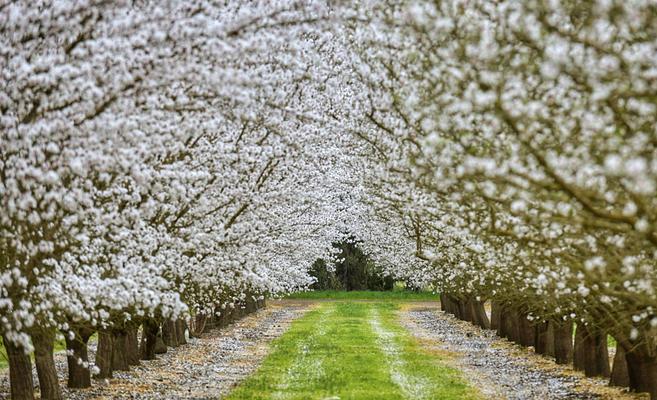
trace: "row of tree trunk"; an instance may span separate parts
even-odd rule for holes
[[[249,296],[248,300],[234,308],[227,308],[210,316],[203,314],[198,314],[188,322],[184,319],[160,321],[149,319],[144,320],[140,325],[135,324],[99,331],[95,363],[98,373],[93,377],[99,379],[112,379],[114,371],[127,371],[132,366],[139,365],[140,360],[154,360],[157,354],[166,353],[168,348],[186,344],[189,337],[197,337],[213,328],[222,328],[239,319],[265,306],[264,300],[254,300]],[[62,396],[54,360],[55,331],[51,329],[35,329],[31,334],[41,400],[61,400]],[[82,326],[75,328],[75,337],[69,337],[68,332],[64,332],[67,350],[68,388],[89,388],[93,382],[89,363],[88,346],[89,340],[96,331],[93,327]],[[22,348],[3,336],[3,341],[9,361],[11,398],[15,400],[33,400],[35,387],[33,379],[31,358]]]
[[[549,321],[531,322],[523,311],[510,305],[492,302],[490,322],[485,311],[483,302],[469,298],[465,299],[442,293],[440,297],[442,309],[458,318],[472,323],[484,329],[495,329],[498,335],[523,346],[533,347],[536,353],[553,357],[558,364],[572,364],[574,369],[582,371],[589,377],[597,376],[608,377],[612,386],[629,387],[632,391],[649,393],[652,400],[657,400],[657,358],[649,351],[642,352],[640,348],[625,349],[621,344],[617,345],[612,367],[610,368],[607,340],[607,333],[580,323],[574,332],[574,324],[570,321]]]

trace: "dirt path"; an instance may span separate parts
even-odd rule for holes
[[[477,387],[486,398],[515,400],[528,399],[599,399],[610,400],[636,399],[643,398],[606,385],[606,380],[586,378],[569,367],[556,365],[552,360],[535,354],[530,350],[513,344],[494,335],[493,331],[484,330],[445,314],[441,312],[438,303],[405,303],[399,313],[401,322],[429,351],[441,353],[446,359],[448,363],[463,371],[463,375],[470,381],[472,386]]]
[[[128,372],[115,372],[111,382],[93,382],[92,388],[81,390],[66,390],[65,383],[66,362],[64,353],[58,353],[55,358],[60,374],[64,398],[72,399],[217,399],[224,395],[235,385],[254,371],[268,352],[270,342],[284,333],[292,321],[304,314],[312,305],[307,303],[290,301],[281,302],[272,301],[267,307],[221,330],[215,330],[199,339],[190,339],[190,343],[171,350],[152,361],[142,361],[140,366],[134,367]],[[0,400],[4,393],[9,393],[8,377],[4,375],[0,381]],[[90,346],[90,359],[94,358],[95,346]]]

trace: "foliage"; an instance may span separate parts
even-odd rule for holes
[[[394,283],[394,279],[375,265],[370,258],[359,249],[356,242],[352,240],[346,240],[339,243],[334,243],[332,246],[340,251],[335,255],[336,260],[330,268],[323,259],[317,259],[308,273],[317,280],[311,286],[312,289],[319,290],[345,290],[349,291],[356,290],[392,290]]]
[[[310,299],[319,300],[323,299],[332,300],[363,300],[392,301],[438,301],[438,295],[434,293],[427,291],[393,290],[395,291],[354,291],[332,290],[316,290],[310,291],[296,292],[285,297],[291,299]]]

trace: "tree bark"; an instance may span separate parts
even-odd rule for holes
[[[219,328],[223,328],[229,325],[232,319],[232,317],[233,309],[227,307],[223,310],[221,310],[221,314],[218,317],[217,324],[215,325]]]
[[[568,364],[572,361],[573,345],[573,340],[572,336],[573,326],[572,322],[568,321],[560,324],[554,324],[554,346],[555,360],[557,364]]]
[[[500,309],[501,307],[499,303],[495,301],[491,301],[491,310],[490,329],[492,329],[497,331],[499,329],[500,323]]]
[[[626,352],[626,357],[629,379],[629,386],[632,391],[641,392],[649,393],[651,400],[657,400],[657,356],[647,354],[639,349]]]
[[[186,341],[185,333],[187,329],[187,324],[184,319],[180,318],[175,322],[176,324],[176,330],[178,342],[179,345],[187,344],[187,339]]]
[[[197,338],[201,336],[204,331],[207,320],[208,319],[206,314],[205,314],[200,313],[195,316],[195,324],[193,332],[193,336]]]
[[[535,346],[535,351],[537,354],[546,355],[548,346],[549,340],[550,339],[548,334],[549,330],[549,322],[540,322],[535,325],[535,340],[534,338]]]
[[[127,331],[126,344],[126,355],[128,364],[132,366],[136,366],[140,364],[140,354],[139,347],[138,330],[138,326],[130,326]]]
[[[518,315],[519,328],[519,332],[518,343],[523,346],[528,347],[535,346],[534,337],[535,337],[533,324],[527,319],[527,315],[519,312]]]
[[[159,324],[153,320],[148,320],[144,321],[142,331],[142,338],[140,351],[141,359],[146,360],[152,360],[156,359],[156,350],[157,340],[159,329]]]
[[[263,296],[263,298],[258,300],[258,308],[261,309],[266,307],[266,300]]]
[[[126,346],[127,342],[128,336],[127,330],[116,330],[112,332],[113,339],[112,358],[111,367],[113,371],[129,371],[129,365],[127,353],[128,351]]]
[[[16,345],[3,336],[3,341],[7,355],[9,366],[10,383],[11,399],[16,400],[34,400],[34,386],[33,381],[31,360],[29,354],[26,353],[23,348]]]
[[[578,323],[575,336],[575,345],[573,355],[573,365],[575,369],[583,371],[587,377],[599,376],[610,377],[609,358],[607,344],[607,334]]]
[[[62,396],[60,388],[53,356],[54,352],[54,348],[55,332],[50,330],[39,330],[31,335],[34,350],[35,362],[38,376],[40,391],[40,398],[46,400],[61,400]]]
[[[158,354],[162,354],[166,353],[168,349],[166,344],[164,342],[162,332],[159,325],[158,326],[158,333],[156,334],[156,338],[155,353]]]
[[[629,387],[630,384],[628,368],[625,351],[623,347],[617,344],[616,349],[616,353],[614,357],[612,370],[611,373],[609,386]]]
[[[178,341],[175,322],[170,319],[165,321],[162,325],[162,337],[165,344],[170,347],[178,347]]]
[[[89,338],[93,335],[94,330],[90,328],[78,328],[75,338],[71,339],[65,334],[66,345],[67,349],[68,381],[66,385],[70,388],[87,388],[91,386],[91,375],[89,367],[83,367],[83,363],[88,363],[88,344]]]
[[[257,307],[256,302],[253,298],[253,296],[250,292],[247,296],[246,301],[246,313],[249,314],[253,313],[257,311]]]
[[[107,331],[100,331],[98,337],[98,344],[96,356],[96,365],[99,369],[99,373],[94,377],[98,379],[111,379],[113,376],[112,364],[114,341],[113,335]]]
[[[518,319],[518,312],[510,307],[505,306],[502,313],[501,322],[501,330],[502,336],[513,342],[518,343],[520,342],[520,322]]]
[[[490,322],[487,315],[485,310],[484,303],[480,301],[472,300],[470,303],[471,308],[471,312],[473,319],[473,323],[483,329],[490,329]]]

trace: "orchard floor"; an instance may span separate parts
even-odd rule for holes
[[[95,382],[91,389],[71,391],[65,390],[64,397],[72,399],[321,399],[326,400],[353,399],[637,399],[641,397],[606,386],[604,380],[591,379],[494,336],[492,332],[479,329],[440,312],[438,303],[421,299],[416,301],[388,299],[350,300],[287,299],[270,301],[267,307],[222,330],[217,330],[178,348],[172,349],[154,361],[144,361],[129,372],[116,372],[112,382]],[[8,384],[6,370],[0,381],[0,398],[7,398]],[[65,356],[59,352],[55,358],[64,380]]]

